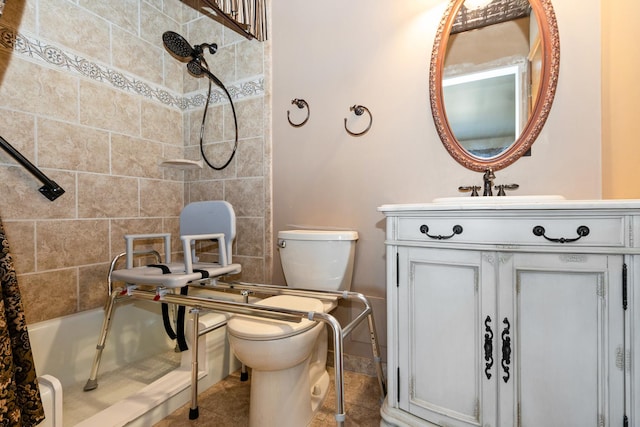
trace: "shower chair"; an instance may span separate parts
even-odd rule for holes
[[[177,339],[180,350],[186,350],[184,338],[184,309],[189,306],[193,321],[191,357],[191,404],[189,414],[190,419],[198,419],[198,337],[226,325],[226,320],[203,330],[199,330],[199,315],[204,310],[227,314],[240,314],[299,323],[303,318],[326,323],[332,329],[333,335],[336,402],[336,421],[338,426],[344,426],[343,340],[363,321],[367,321],[380,392],[381,402],[387,393],[371,305],[365,296],[357,292],[308,290],[284,286],[239,282],[231,277],[241,272],[241,265],[232,263],[232,244],[236,234],[235,214],[231,205],[224,201],[204,201],[188,204],[180,214],[180,234],[183,261],[172,262],[171,237],[169,233],[125,235],[126,251],[113,258],[108,278],[109,294],[104,310],[105,315],[90,375],[84,390],[89,391],[97,388],[97,379],[101,356],[105,345],[116,302],[128,299],[138,299],[162,303],[165,328],[170,337]],[[255,305],[249,302],[249,294],[260,298],[283,294],[322,299],[345,299],[360,304],[362,309],[351,322],[343,326],[330,314]],[[135,250],[135,241],[147,244],[163,240],[165,263],[161,262],[161,255],[155,249]],[[169,304],[178,309],[176,332],[172,331],[167,308]],[[208,253],[203,253],[212,249],[211,241],[217,241],[217,262],[204,262],[199,259],[212,256]],[[220,292],[233,293],[240,295],[243,302],[220,298]],[[147,259],[153,257],[154,263],[141,266],[135,266],[137,258]],[[126,268],[115,269],[118,259],[126,257]],[[188,288],[198,288],[198,296],[188,294]],[[124,282],[124,287],[114,288],[113,282]],[[242,378],[246,379],[246,368],[242,366]]]

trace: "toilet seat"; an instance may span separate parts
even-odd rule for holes
[[[317,322],[304,318],[299,322],[292,322],[241,315],[235,315],[227,322],[227,329],[230,334],[236,337],[251,340],[273,340],[285,338],[302,333],[316,326]],[[319,300],[311,298],[286,295],[278,295],[267,298],[256,303],[256,305],[310,312],[324,312],[324,304]]]

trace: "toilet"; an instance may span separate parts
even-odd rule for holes
[[[328,341],[327,324],[304,319],[300,322],[288,322],[235,314],[228,322],[227,329],[230,345],[237,358],[252,370],[250,398],[250,427],[302,427],[310,423],[317,409],[321,406],[328,389],[330,380],[326,367]],[[284,275],[288,286],[302,289],[336,291],[350,289],[352,277],[356,242],[359,234],[353,231],[298,230],[288,230],[278,232],[278,244]],[[337,298],[321,299],[287,295],[277,295],[258,301],[258,305],[304,311],[329,312],[337,306]]]

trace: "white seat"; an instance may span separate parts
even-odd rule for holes
[[[188,204],[180,214],[180,233],[183,246],[183,252],[184,262],[171,262],[171,237],[170,233],[138,234],[125,235],[126,247],[126,268],[112,271],[112,279],[134,285],[139,284],[171,288],[185,287],[188,283],[229,274],[238,274],[241,270],[241,265],[232,263],[232,244],[236,234],[236,226],[235,215],[232,205],[225,201],[202,201]],[[134,241],[148,239],[164,239],[165,263],[134,267]],[[218,240],[218,262],[198,262],[198,257],[196,253],[196,242],[202,240]]]

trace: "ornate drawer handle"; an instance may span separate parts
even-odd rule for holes
[[[501,336],[502,340],[502,357],[501,364],[505,374],[503,377],[504,382],[507,383],[510,378],[510,370],[509,366],[511,363],[511,339],[509,335],[510,333],[510,324],[506,316],[503,321],[506,326],[502,332]]]
[[[494,363],[493,354],[493,337],[494,335],[490,326],[491,319],[490,316],[487,316],[484,323],[485,324],[484,347],[485,371],[486,379],[491,379],[492,374],[489,372],[492,367]]]
[[[550,238],[545,235],[545,228],[539,225],[533,228],[533,234],[536,236],[541,236],[548,240],[548,241],[560,243],[569,243],[574,242],[578,240],[582,237],[589,235],[590,231],[589,227],[583,225],[578,227],[577,230],[578,237],[574,238]]]
[[[458,225],[454,225],[452,229],[452,234],[447,236],[439,235],[432,235],[428,234],[429,228],[428,226],[424,224],[420,226],[420,232],[433,239],[442,240],[450,239],[452,237],[457,234],[462,234],[463,230],[462,226]]]

